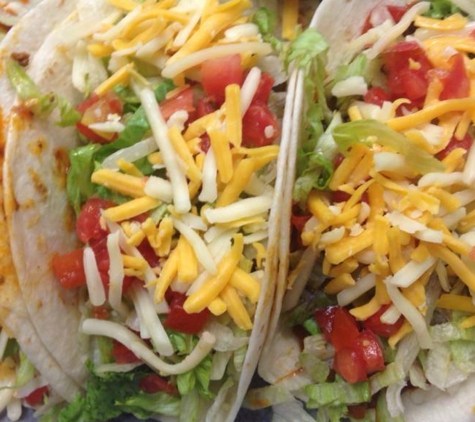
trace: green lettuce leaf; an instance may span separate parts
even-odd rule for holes
[[[368,60],[366,54],[360,54],[353,60],[348,64],[343,65],[338,68],[332,81],[332,86],[338,82],[343,81],[353,76],[360,76],[365,77],[368,65]]]
[[[339,125],[333,131],[333,137],[339,148],[342,153],[346,154],[349,148],[358,142],[370,144],[375,142],[381,145],[386,146],[403,155],[406,159],[409,166],[414,170],[421,174],[425,174],[431,172],[444,171],[444,165],[438,160],[418,146],[413,143],[403,135],[393,130],[384,124],[375,120],[368,119],[350,122]]]
[[[40,116],[48,116],[57,106],[60,113],[60,120],[56,124],[59,126],[64,127],[73,125],[80,120],[81,114],[64,98],[53,93],[43,94],[39,88],[30,77],[22,66],[12,58],[5,62],[6,71],[11,84],[26,107],[34,114]]]
[[[312,28],[308,28],[290,43],[285,60],[286,67],[288,67],[291,63],[295,61],[296,65],[300,68],[308,70],[311,66],[314,60],[320,56],[328,50],[328,45],[322,35],[316,30]]]
[[[443,19],[447,17],[456,13],[462,13],[461,9],[460,9],[450,0],[429,0],[430,4],[430,9],[423,15],[437,19]]]
[[[94,154],[100,149],[100,145],[96,144],[91,144],[76,148],[69,152],[70,168],[67,177],[67,193],[68,199],[77,214],[80,212],[82,203],[86,201],[89,197],[93,195],[96,190],[95,186],[90,180],[94,167]]]
[[[387,406],[385,390],[378,395],[376,407],[377,420],[380,422],[404,422],[404,417],[401,416],[397,417],[391,417]]]
[[[141,392],[133,396],[129,397],[122,401],[120,399],[116,403],[116,407],[122,411],[128,413],[130,413],[141,419],[146,419],[155,414],[178,417],[180,414],[180,408],[181,398],[161,392],[150,394]]]
[[[330,407],[345,405],[349,405],[369,402],[371,399],[371,392],[370,385],[367,381],[354,384],[351,384],[341,381],[336,382],[315,384],[304,387],[304,391],[308,394],[309,398],[307,405],[308,408],[318,408],[322,406],[332,406]]]
[[[56,124],[61,127],[73,126],[74,125],[81,120],[81,113],[77,110],[64,98],[60,96],[56,96],[57,101],[57,105],[60,113],[60,120]]]
[[[29,360],[24,352],[20,351],[19,353],[20,359],[20,363],[17,368],[17,372],[16,383],[18,387],[24,386],[30,381],[32,380],[35,375],[35,368],[33,364]]]
[[[195,388],[201,396],[211,399],[215,397],[215,396],[209,389],[212,361],[212,357],[210,353],[199,365],[192,370],[177,376],[177,385],[180,395],[184,396],[190,393]]]
[[[252,18],[252,22],[257,25],[260,33],[264,41],[270,43],[274,49],[274,50],[279,51],[282,49],[282,43],[274,34],[276,27],[277,27],[278,17],[276,13],[265,7],[260,7],[254,14]]]
[[[466,373],[471,373],[475,372],[475,362],[473,358],[475,355],[475,342],[471,341],[457,340],[449,343],[452,360],[455,365],[462,371]]]
[[[328,363],[321,360],[313,353],[306,352],[302,352],[299,356],[299,360],[302,366],[307,372],[311,377],[314,382],[319,383],[324,383],[327,379],[330,373],[330,367]]]

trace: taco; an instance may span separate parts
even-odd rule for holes
[[[28,405],[37,404],[42,400],[36,400],[34,392],[38,393],[45,390],[48,384],[61,398],[72,400],[81,389],[80,384],[64,374],[58,363],[42,342],[27,310],[13,264],[4,209],[3,182],[0,194],[0,225],[2,229],[2,236],[0,240],[0,273],[2,280],[0,287],[0,318],[2,329],[0,336],[0,353],[1,359],[0,382],[2,387],[0,401],[1,410],[7,407],[9,419],[15,420],[21,415],[20,399]],[[33,56],[58,23],[67,17],[74,9],[74,2],[54,1],[45,1],[25,15],[13,29],[4,37],[0,46],[0,54],[2,58],[13,56],[25,63]],[[0,78],[1,91],[0,98],[2,114],[7,115],[13,106],[16,95],[4,74]],[[1,166],[3,167],[6,135],[1,134]],[[51,8],[57,12],[46,21],[42,22],[42,18]],[[6,119],[2,123],[2,128],[6,127]]]
[[[282,218],[280,264],[282,268],[267,342],[258,371],[271,386],[251,391],[247,403],[253,408],[264,402],[275,404],[274,411],[285,420],[311,420],[317,408],[317,420],[338,420],[346,418],[366,418],[370,420],[473,420],[473,367],[475,310],[473,298],[475,275],[472,220],[475,206],[473,126],[473,6],[468,2],[394,2],[322,1],[310,28],[293,43],[299,72],[292,126],[294,130],[289,151],[289,184],[285,192]]]
[[[5,206],[12,256],[22,300],[40,341],[67,379],[85,390],[55,407],[57,392],[52,385],[45,418],[64,420],[107,420],[126,412],[141,418],[169,415],[184,420],[234,420],[255,369],[267,329],[274,293],[280,220],[280,199],[285,177],[285,157],[289,112],[284,115],[286,75],[279,54],[282,42],[273,35],[278,19],[274,11],[255,7],[249,0],[136,2],[123,0],[104,2],[76,1],[73,12],[52,30],[26,65],[6,54],[3,68],[17,94],[14,107],[6,111],[6,153],[4,169]],[[294,12],[291,19],[284,14],[283,25],[288,29],[297,16]]]

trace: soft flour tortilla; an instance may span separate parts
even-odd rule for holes
[[[18,278],[18,287],[25,305],[18,308],[27,312],[34,329],[51,356],[64,373],[56,375],[71,382],[75,389],[69,388],[68,400],[84,384],[87,372],[84,364],[86,360],[86,343],[79,332],[80,314],[79,310],[80,298],[78,292],[68,292],[63,290],[54,278],[50,262],[54,254],[75,248],[77,241],[74,234],[74,217],[67,203],[65,188],[68,159],[67,150],[78,145],[73,128],[62,129],[55,125],[59,117],[55,114],[46,120],[31,119],[21,113],[21,108],[10,108],[11,89],[5,94],[4,111],[6,127],[6,146],[3,178],[4,184],[4,201],[13,260]],[[28,54],[32,53],[28,71],[34,80],[44,92],[53,91],[69,99],[79,101],[80,96],[74,92],[70,81],[71,61],[61,50],[60,37],[68,30],[76,31],[82,20],[91,23],[111,10],[105,7],[99,9],[94,2],[69,2],[47,1],[34,10],[36,17],[25,22],[20,29],[15,28],[4,44],[4,58],[8,57],[7,52],[24,48]],[[49,21],[43,18],[59,7],[65,14],[59,17],[53,13],[52,25],[39,25],[45,37],[40,44],[37,32],[33,30],[36,22]],[[23,346],[24,329],[10,322],[4,317],[4,323]],[[34,364],[45,377],[49,376],[48,368],[43,368],[34,350],[30,353],[25,350]],[[33,38],[36,44],[29,50],[29,41]],[[2,75],[4,83],[7,76]]]
[[[21,348],[56,393],[66,399],[71,400],[80,390],[80,385],[63,372],[60,366],[42,342],[32,322],[22,295],[13,263],[8,236],[7,224],[4,211],[3,186],[0,186],[0,230],[3,234],[0,238],[0,273],[2,280],[0,287],[0,318],[2,325],[10,335],[16,338]],[[14,29],[12,29],[2,42],[0,52],[2,59],[9,57],[11,53],[25,53],[32,57],[39,48],[47,35],[57,23],[63,20],[72,10],[75,1],[47,0],[27,14]],[[5,137],[3,130],[8,124],[8,116],[15,99],[15,94],[9,85],[6,77],[3,73],[0,77],[0,102],[3,114],[3,120],[0,142],[1,152],[0,163],[3,167],[4,160]],[[51,10],[55,10],[50,19],[43,19]]]
[[[264,354],[275,353],[275,337],[280,336],[283,329],[278,325],[281,312],[289,309],[282,309],[287,283],[287,276],[289,267],[290,223],[293,185],[295,181],[296,158],[301,138],[301,124],[306,114],[305,105],[304,74],[296,69],[294,73],[296,78],[293,109],[291,113],[291,128],[287,167],[287,178],[283,194],[281,225],[281,241],[279,251],[279,274],[277,282],[275,303],[272,312],[269,330],[265,345]],[[413,2],[409,0],[364,0],[324,0],[318,8],[309,27],[317,29],[325,38],[329,46],[327,71],[332,72],[341,64],[353,59],[353,54],[347,47],[348,42],[360,35],[367,17],[371,10],[378,5],[389,4],[402,6]],[[405,408],[404,417],[407,422],[416,422],[429,420],[433,422],[444,422],[450,420],[464,422],[475,421],[475,415],[473,411],[475,404],[475,377],[473,376],[453,391],[443,392],[433,386],[427,391],[407,392],[402,395]],[[260,374],[267,378],[274,372],[271,379],[267,379],[268,382],[279,380],[281,376],[289,373],[288,368],[269,368],[269,363],[266,359],[259,369]]]
[[[68,151],[78,145],[74,128],[60,128],[53,123],[58,119],[56,114],[47,119],[25,119],[14,109],[9,117],[8,138],[4,172],[5,184],[5,202],[14,263],[17,270],[19,286],[31,320],[42,341],[64,372],[79,383],[83,383],[86,339],[78,333],[80,314],[79,310],[80,300],[75,291],[64,291],[56,281],[51,268],[51,260],[55,254],[77,248],[77,240],[74,230],[74,217],[67,201],[65,181]],[[275,281],[277,277],[277,253],[280,237],[279,233],[281,208],[286,177],[286,154],[288,150],[290,130],[290,112],[294,97],[288,97],[279,158],[274,200],[269,222],[270,229],[265,272],[248,348],[239,382],[232,386],[224,386],[207,415],[207,421],[234,421],[255,370],[268,328],[269,318],[274,298]],[[64,39],[70,26],[77,22],[89,22],[84,16],[89,15],[93,23],[109,11],[107,2],[89,0],[77,2],[77,19],[74,15],[49,35],[31,62],[27,71],[43,92],[51,91],[61,95],[75,105],[83,98],[73,87],[71,77],[72,62],[68,57]]]

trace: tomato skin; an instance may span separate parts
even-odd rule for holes
[[[144,376],[143,376],[139,382],[139,388],[146,393],[151,394],[159,392],[164,392],[170,395],[174,396],[178,396],[179,392],[176,386],[175,386],[169,381],[163,378],[156,374],[149,374]]]
[[[399,6],[389,5],[388,4],[387,9],[393,19],[395,23],[398,23],[409,9],[410,9],[412,5],[410,2],[408,5],[404,6]]]
[[[382,88],[378,87],[370,87],[364,97],[364,102],[376,105],[380,107],[383,105],[384,101],[389,101],[389,96]]]
[[[467,74],[463,56],[459,53],[450,58],[451,69],[448,73],[446,78],[442,80],[444,88],[440,96],[440,100],[463,98],[468,97],[470,92],[470,80]]]
[[[335,313],[332,330],[330,336],[330,341],[337,352],[340,350],[354,346],[355,342],[359,335],[359,329],[355,318],[344,308],[338,307]]]
[[[108,114],[116,114],[121,116],[123,112],[123,103],[114,92],[108,92],[103,96],[99,96],[95,94],[78,105],[76,109],[83,114],[81,121],[76,124],[76,127],[79,132],[93,142],[104,144],[114,141],[117,137],[117,133],[111,133],[97,132],[87,127],[91,124],[107,121]]]
[[[248,147],[260,147],[272,144],[278,137],[280,133],[279,125],[275,116],[265,104],[251,104],[243,118],[242,124],[243,146]],[[267,127],[272,127],[272,132],[268,138],[265,133]]]
[[[83,257],[83,250],[82,248],[63,254],[54,256],[52,260],[52,267],[54,275],[55,275],[64,289],[71,289],[86,285],[86,277],[84,272]]]
[[[368,407],[368,403],[360,403],[362,404],[348,406],[348,412],[351,417],[352,418],[357,420],[365,418]]]
[[[390,97],[394,100],[404,97],[414,101],[422,101],[426,95],[429,82],[427,72],[433,68],[424,51],[416,41],[405,41],[396,44],[388,49],[383,56],[383,67],[387,74],[387,83]],[[411,62],[416,63],[418,68],[411,67]]]
[[[297,215],[293,213],[292,212],[291,219],[291,223],[294,228],[300,233],[303,231],[304,227],[307,222],[312,216],[310,215]]]
[[[91,310],[91,317],[97,319],[106,320],[109,318],[110,314],[108,309],[104,306],[93,306]]]
[[[196,119],[198,119],[212,113],[216,111],[216,107],[213,103],[210,98],[206,97],[205,98],[198,100],[196,108],[196,115],[195,113]]]
[[[189,314],[183,309],[183,304],[186,300],[186,296],[176,292],[171,293],[170,310],[163,324],[167,327],[188,334],[197,334],[202,330],[208,319],[210,313],[207,308],[200,312],[199,313]],[[170,297],[170,294],[166,296]]]
[[[258,87],[254,96],[252,100],[252,104],[267,104],[269,99],[270,94],[274,85],[274,78],[270,74],[263,72],[261,76]]]
[[[202,63],[202,82],[206,95],[215,100],[218,105],[221,105],[225,99],[225,90],[228,85],[235,84],[242,85],[243,79],[243,72],[241,66],[241,56],[237,54],[230,56],[208,60]]]
[[[367,374],[371,374],[378,371],[385,369],[385,366],[382,348],[376,336],[372,331],[368,330],[363,330],[359,335],[356,340],[355,347],[360,350],[366,365],[366,370]]]
[[[48,386],[44,386],[38,388],[30,393],[29,395],[24,398],[24,400],[29,406],[34,407],[43,404],[45,399],[49,391]]]
[[[367,378],[365,361],[359,350],[351,348],[345,348],[336,352],[333,363],[335,371],[348,382],[353,384],[354,383],[365,381]]]
[[[102,211],[115,205],[113,202],[104,200],[99,198],[91,198],[83,205],[77,220],[76,227],[76,234],[81,241],[86,244],[91,241],[97,241],[102,239],[107,236],[107,231],[102,228],[100,224],[100,219]]]
[[[454,137],[452,137],[445,149],[436,154],[436,158],[440,160],[442,160],[453,150],[458,148],[462,148],[468,150],[469,150],[472,145],[473,141],[473,140],[469,134],[466,134],[464,138],[462,140],[458,140]]]
[[[404,317],[400,317],[396,323],[392,324],[386,324],[381,322],[380,318],[389,307],[389,305],[383,305],[376,313],[367,319],[362,323],[365,329],[368,330],[377,335],[388,338],[398,332],[404,321]]]
[[[159,106],[162,116],[166,122],[175,112],[183,110],[189,113],[195,112],[195,109],[193,103],[194,98],[192,88],[186,88],[174,96],[161,102]]]
[[[129,349],[121,343],[113,339],[113,346],[112,355],[114,358],[116,363],[120,364],[135,363],[141,362],[141,360]]]
[[[336,313],[338,306],[331,306],[326,308],[316,309],[314,316],[327,342],[330,342],[330,336],[333,328],[333,324]]]
[[[207,153],[211,145],[211,141],[209,135],[205,133],[205,134],[201,136],[200,149],[205,153]]]

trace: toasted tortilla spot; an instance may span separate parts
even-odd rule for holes
[[[64,227],[67,232],[74,232],[76,228],[76,217],[74,211],[70,205],[65,208],[63,222]]]
[[[11,54],[11,58],[17,62],[23,67],[27,67],[29,64],[30,55],[28,53],[24,52],[14,52]]]
[[[34,115],[30,109],[21,103],[12,107],[11,113],[11,118],[10,123],[12,127],[19,131],[26,129],[26,123],[31,121]]]
[[[38,222],[40,218],[38,215],[34,217],[35,218],[30,219],[28,223],[27,222],[27,227],[30,228],[34,227]]]
[[[29,174],[32,182],[35,189],[42,198],[45,201],[48,194],[48,190],[47,187],[43,181],[41,177],[34,169],[30,168],[28,171]]]
[[[46,141],[43,137],[39,137],[36,141],[29,143],[28,147],[30,152],[34,155],[39,156],[42,154],[46,146]]]
[[[55,180],[60,188],[65,188],[66,186],[67,174],[70,164],[68,153],[65,148],[58,148],[53,151],[55,161],[53,169]]]

